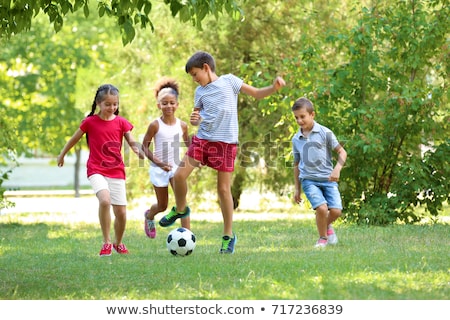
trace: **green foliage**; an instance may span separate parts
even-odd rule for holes
[[[8,38],[13,35],[30,30],[33,20],[41,11],[47,16],[55,31],[58,32],[63,28],[65,16],[82,9],[85,17],[89,17],[90,13],[89,0],[54,0],[50,1],[44,0],[31,1],[19,0],[13,0],[11,1],[3,1],[0,7],[1,32],[0,36]],[[138,26],[144,30],[148,25],[154,30],[153,24],[150,18],[150,14],[155,1],[145,0],[135,0],[131,1],[117,0],[101,0],[97,2],[98,17],[102,18],[106,15],[115,18],[116,24],[120,29],[124,46],[125,45],[132,42],[136,35],[135,28]],[[173,18],[178,14],[182,22],[191,21],[196,26],[201,27],[201,22],[206,16],[211,14],[218,17],[219,13],[224,11],[231,15],[243,14],[236,1],[218,0],[182,1],[176,0],[165,0],[164,3],[169,6]]]
[[[345,171],[343,197],[348,207],[347,219],[370,224],[385,224],[397,221],[410,222],[418,221],[421,217],[414,214],[414,205],[427,204],[425,208],[435,215],[449,195],[448,182],[445,178],[446,172],[430,170],[427,158],[422,159],[421,148],[433,145],[444,150],[448,150],[448,140],[442,140],[448,130],[448,117],[444,111],[447,104],[445,93],[448,89],[447,79],[448,61],[443,60],[435,53],[446,44],[448,16],[441,13],[450,10],[445,6],[434,8],[423,2],[403,2],[397,7],[379,5],[370,10],[366,9],[358,23],[349,33],[327,38],[338,48],[344,52],[348,50],[349,60],[331,73],[327,84],[318,89],[319,106],[325,106],[325,113],[335,109],[345,124],[343,128],[335,128],[339,135],[345,139],[345,146],[349,151],[349,163]],[[430,202],[422,201],[417,196],[429,189],[439,189],[438,193],[427,193]],[[436,156],[442,161],[447,161],[444,157]],[[444,184],[443,188],[437,187]]]
[[[16,159],[16,155],[15,150],[20,141],[19,137],[15,135],[16,129],[15,131],[16,122],[12,118],[10,122],[4,117],[0,117],[0,126],[1,130],[0,141],[0,209],[9,207],[13,205],[13,203],[5,199],[4,196],[5,188],[1,187],[4,181],[8,180],[9,176],[12,171],[11,167],[17,165]],[[0,75],[1,78],[1,72]]]
[[[279,300],[447,300],[450,293],[448,267],[448,248],[441,240],[448,237],[448,225],[441,224],[374,227],[347,225],[336,228],[341,243],[319,251],[313,247],[317,235],[314,221],[306,219],[291,219],[260,221],[254,220],[236,221],[235,226],[239,239],[234,255],[220,255],[218,251],[220,243],[221,224],[203,220],[200,214],[192,221],[197,244],[194,254],[184,258],[174,257],[166,250],[165,239],[170,230],[161,229],[154,240],[147,239],[143,231],[141,220],[129,220],[124,240],[131,253],[127,256],[97,257],[103,240],[97,223],[69,223],[68,217],[60,216],[62,222],[44,222],[48,215],[42,212],[35,216],[26,213],[0,217],[0,272],[8,275],[0,280],[0,298],[17,300],[109,300],[220,299]],[[151,272],[151,287],[147,282]]]
[[[37,16],[33,32],[8,40],[8,46],[0,52],[0,63],[5,71],[0,91],[2,96],[1,104],[9,111],[1,116],[17,123],[14,134],[23,137],[22,142],[13,147],[19,155],[37,150],[42,153],[55,153],[55,149],[59,148],[73,132],[75,126],[79,124],[83,114],[75,107],[76,97],[76,85],[78,68],[83,68],[91,62],[92,58],[85,49],[86,42],[75,32],[68,33],[63,37],[54,36],[54,32],[43,26],[42,20]],[[68,124],[65,129],[61,129],[61,123]]]
[[[344,145],[349,155],[346,166],[342,172],[340,185],[345,207],[345,220],[371,224],[388,224],[399,220],[407,223],[419,220],[425,213],[416,216],[413,212],[413,206],[422,205],[434,215],[448,196],[448,182],[445,171],[436,171],[431,182],[429,176],[421,174],[427,165],[427,160],[422,158],[421,149],[434,146],[430,153],[442,146],[443,150],[448,149],[448,140],[442,139],[448,133],[448,56],[449,52],[448,37],[449,7],[445,1],[426,2],[418,1],[402,1],[395,7],[381,1],[370,8],[354,9],[347,12],[360,12],[357,20],[347,19],[350,26],[347,30],[337,23],[338,29],[328,28],[321,34],[308,35],[302,33],[296,54],[283,52],[285,77],[291,88],[285,103],[292,105],[292,101],[301,96],[308,96],[316,106],[316,120],[332,129]],[[428,193],[430,206],[418,197],[431,186],[440,191]],[[263,102],[265,115],[280,111]],[[290,138],[294,131],[273,131]],[[437,156],[444,166],[449,162],[445,157]],[[416,181],[404,186],[406,176]],[[291,109],[278,104],[287,115]],[[278,117],[282,123],[289,119],[285,115]],[[298,130],[297,124],[292,124],[293,129]]]
[[[144,134],[150,120],[159,115],[152,91],[153,83],[162,76],[174,76],[181,84],[180,107],[176,114],[182,119],[188,120],[196,85],[184,71],[185,60],[197,49],[209,51],[216,57],[218,74],[233,73],[256,87],[269,86],[276,75],[283,75],[288,85],[281,92],[260,101],[239,95],[240,149],[232,195],[237,199],[244,188],[253,187],[288,195],[293,187],[293,176],[290,139],[298,129],[290,109],[294,100],[302,96],[308,96],[316,106],[316,120],[332,129],[344,145],[349,155],[346,166],[342,172],[340,185],[345,205],[345,220],[373,224],[389,224],[398,220],[409,223],[428,213],[437,216],[443,203],[448,197],[448,156],[448,104],[449,44],[448,40],[449,10],[447,1],[400,1],[393,5],[386,1],[274,1],[252,0],[242,4],[241,9],[227,1],[166,1],[162,3],[143,1],[45,1],[57,7],[44,13],[39,7],[44,1],[37,1],[27,8],[40,12],[28,26],[22,19],[22,30],[31,30],[5,43],[1,53],[0,92],[1,104],[8,112],[2,116],[21,140],[15,144],[15,151],[43,149],[50,154],[57,154],[91,106],[95,89],[101,82],[115,83],[121,90],[121,113],[135,125],[133,132],[137,140]],[[125,151],[129,197],[152,193],[148,180],[148,161],[140,161]],[[216,188],[214,171],[205,168],[190,176],[190,192],[197,193]],[[64,17],[64,23],[56,36],[42,17],[47,18],[53,11]],[[227,15],[209,15],[204,13],[237,12],[242,9],[247,15],[239,21]],[[19,1],[13,1],[12,17],[20,16]],[[96,19],[91,13],[97,10],[101,17],[109,16],[120,20]],[[192,21],[194,25],[177,23],[170,15],[179,16],[182,21]],[[135,26],[150,23],[153,34]],[[205,30],[197,30],[201,20]],[[4,14],[5,7],[0,7],[0,15]],[[417,206],[426,208],[415,213]],[[153,20],[145,20],[151,12]],[[421,149],[430,150],[425,156]]]
[[[432,219],[437,219],[438,214],[443,208],[443,204],[450,200],[450,184],[448,180],[450,173],[448,162],[450,155],[450,143],[446,143],[442,143],[436,150],[428,151],[423,158],[411,156],[397,166],[396,173],[400,178],[395,179],[392,183],[388,194],[379,193],[371,195],[370,202],[363,199],[357,201],[352,205],[356,206],[348,211],[358,212],[356,214],[347,214],[346,220],[353,221],[363,224],[390,224],[400,221],[408,223],[420,222],[426,214],[422,211],[417,209],[423,206],[430,215]]]

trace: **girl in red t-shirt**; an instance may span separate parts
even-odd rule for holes
[[[58,167],[64,166],[64,156],[85,134],[90,151],[87,163],[87,175],[99,202],[99,218],[103,236],[103,243],[99,256],[110,256],[113,248],[120,254],[127,254],[128,250],[122,242],[126,224],[126,204],[127,206],[125,179],[125,168],[121,152],[123,136],[131,148],[141,159],[145,157],[131,134],[133,125],[127,120],[119,115],[119,90],[111,84],[106,84],[99,87],[96,93],[90,114],[84,119],[75,133],[66,144],[57,158]],[[111,204],[115,217],[114,227],[115,235],[115,242],[111,243],[110,234],[111,219],[110,210]],[[98,106],[99,112],[95,114]]]

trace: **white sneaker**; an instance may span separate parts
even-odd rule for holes
[[[319,238],[320,239],[316,242],[315,247],[316,248],[324,248],[326,247],[328,242],[327,239]]]
[[[327,234],[328,242],[329,244],[333,245],[337,244],[338,240],[338,239],[332,226],[330,225],[329,225],[327,230]]]

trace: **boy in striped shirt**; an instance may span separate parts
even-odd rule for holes
[[[233,201],[231,191],[232,174],[237,153],[238,137],[238,117],[237,112],[238,94],[242,92],[252,96],[257,99],[261,99],[274,93],[285,85],[285,81],[280,77],[276,77],[271,86],[256,88],[243,82],[243,80],[231,74],[218,76],[215,71],[215,60],[208,52],[198,51],[186,62],[185,71],[190,74],[193,80],[199,84],[195,92],[194,109],[190,117],[190,124],[199,127],[197,133],[193,138],[188,150],[174,176],[174,192],[176,200],[176,206],[164,217],[160,220],[159,224],[164,227],[172,225],[176,219],[188,216],[190,212],[186,199],[187,191],[187,179],[193,170],[201,165],[211,167],[217,171],[217,189],[224,223],[222,243],[219,253],[234,253],[234,248],[237,238],[233,231]]]

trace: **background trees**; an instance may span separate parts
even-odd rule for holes
[[[149,25],[153,30],[153,23],[149,15],[153,14],[152,9],[155,5],[155,1],[145,0],[105,0],[95,1],[98,7],[94,8],[89,0],[37,0],[33,1],[25,0],[13,0],[11,1],[3,1],[0,7],[0,15],[1,27],[0,36],[9,38],[12,35],[30,30],[33,21],[37,14],[41,12],[47,16],[55,31],[59,32],[62,28],[64,24],[64,19],[68,14],[83,10],[84,17],[88,18],[91,11],[97,11],[100,18],[106,15],[115,19],[115,24],[120,30],[124,46],[131,42],[135,36],[135,27],[140,26],[143,30]],[[185,22],[190,21],[199,28],[203,19],[208,15],[213,15],[217,18],[221,12],[225,11],[231,15],[240,13],[236,1],[222,0],[202,0],[192,1],[164,0],[164,4],[170,8],[170,12],[173,17],[179,16],[180,21]]]
[[[290,197],[293,181],[290,139],[298,129],[292,118],[290,108],[294,100],[301,96],[307,96],[316,104],[317,121],[333,129],[348,150],[349,158],[341,178],[341,189],[345,204],[346,220],[360,223],[383,224],[397,221],[414,222],[426,215],[426,211],[416,209],[419,204],[434,216],[449,197],[448,83],[449,65],[449,9],[447,1],[400,1],[393,4],[386,1],[272,1],[252,0],[241,4],[245,19],[237,20],[229,16],[209,17],[200,13],[203,29],[169,18],[174,12],[172,7],[154,3],[151,9],[153,30],[133,28],[133,41],[124,47],[124,29],[117,30],[118,21],[86,17],[74,8],[74,14],[67,17],[60,31],[55,35],[41,14],[34,20],[30,31],[8,39],[8,48],[1,51],[2,108],[9,109],[1,117],[7,125],[28,143],[14,148],[19,152],[38,149],[55,155],[90,107],[93,89],[104,82],[114,82],[121,89],[121,112],[134,123],[136,136],[143,134],[150,120],[158,115],[152,91],[153,83],[164,74],[176,77],[181,83],[181,107],[178,115],[186,120],[191,110],[195,85],[184,71],[185,60],[196,50],[207,50],[216,57],[218,74],[234,73],[255,86],[269,85],[277,74],[282,75],[289,84],[280,93],[260,101],[241,95],[239,107],[240,127],[240,152],[234,177],[233,192],[236,207],[245,188],[276,191],[280,196]],[[130,196],[137,196],[150,191],[147,174],[148,164],[125,154],[128,165],[129,188]],[[211,170],[201,170],[191,177],[192,193],[215,188]],[[240,12],[234,5],[230,7],[223,1],[218,1],[218,11]],[[32,129],[44,124],[49,136],[39,140],[39,130]],[[118,7],[123,2],[111,1]],[[207,2],[198,1],[199,8]],[[100,7],[88,7],[93,12]]]

